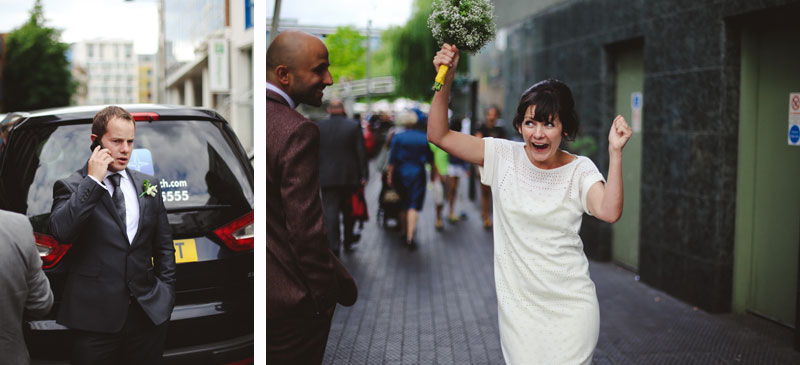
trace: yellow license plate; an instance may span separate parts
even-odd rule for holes
[[[183,239],[179,240],[174,240],[173,242],[175,250],[175,255],[176,263],[194,262],[198,261],[196,244],[195,239]]]

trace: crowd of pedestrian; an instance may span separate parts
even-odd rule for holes
[[[377,151],[366,156],[376,158],[377,172],[381,174],[381,191],[378,196],[379,216],[377,223],[386,226],[386,220],[395,221],[402,241],[412,250],[416,245],[415,234],[420,212],[425,204],[425,198],[432,199],[436,210],[434,225],[437,231],[445,230],[445,221],[454,226],[468,216],[459,187],[470,177],[470,164],[448,153],[427,140],[427,115],[418,106],[394,114],[384,111],[373,113],[363,127],[364,143],[371,141],[377,146]],[[491,105],[486,111],[486,119],[480,122],[474,132],[477,137],[489,136],[505,139],[506,133],[500,118],[500,108]],[[483,227],[491,230],[491,193],[489,187],[481,184],[481,215]],[[471,134],[472,120],[449,112],[449,125],[451,130]],[[349,148],[350,143],[337,143],[341,148]],[[340,101],[334,100],[332,104],[339,105]],[[456,206],[462,209],[457,215]],[[319,122],[324,125],[328,120]],[[321,169],[332,169],[328,166]],[[322,163],[326,157],[321,157]]]

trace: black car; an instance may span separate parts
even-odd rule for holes
[[[157,177],[173,232],[177,263],[176,301],[169,325],[164,359],[166,363],[247,363],[253,360],[254,302],[254,243],[253,234],[254,214],[254,172],[248,157],[228,123],[215,111],[179,106],[145,105],[122,105],[137,120],[134,148],[128,167]],[[54,183],[83,167],[90,155],[90,129],[93,116],[102,106],[92,107],[72,107],[9,115],[2,123],[10,131],[0,147],[0,208],[27,215],[32,223],[38,248],[55,297],[55,303],[49,315],[42,319],[26,319],[24,325],[25,340],[34,363],[67,363],[71,344],[68,330],[55,322],[70,262],[70,245],[55,240],[48,229]]]

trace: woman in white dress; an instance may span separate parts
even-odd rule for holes
[[[615,117],[609,133],[609,165],[607,182],[591,160],[559,149],[562,139],[573,140],[578,130],[578,120],[571,92],[565,84],[556,80],[547,80],[537,83],[522,94],[513,124],[525,141],[518,142],[489,138],[479,138],[449,130],[447,123],[447,107],[450,89],[459,58],[457,47],[445,44],[432,60],[436,69],[441,65],[450,65],[444,87],[434,96],[429,115],[428,139],[450,154],[481,167],[481,183],[491,186],[494,206],[494,262],[501,347],[506,362],[512,364],[590,364],[599,333],[599,308],[594,285],[589,276],[588,266],[579,232],[583,212],[610,223],[616,222],[622,214],[623,200],[622,171],[622,149],[633,132],[621,116]]]

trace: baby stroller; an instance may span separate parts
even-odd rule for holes
[[[387,172],[383,171],[381,176],[382,184],[378,199],[379,199],[379,208],[377,216],[377,221],[382,227],[387,228],[387,220],[392,219],[396,222],[393,227],[399,227],[399,218],[401,211],[401,199],[399,194],[396,189],[388,185],[387,180]]]
[[[396,222],[391,228],[399,228],[399,221],[401,210],[401,198],[399,193],[395,187],[389,186],[387,181],[390,150],[389,146],[395,130],[390,130],[387,134],[386,139],[380,152],[377,159],[377,167],[381,174],[381,189],[378,197],[379,203],[377,217],[376,221],[384,228],[387,228],[387,220],[393,220]]]

